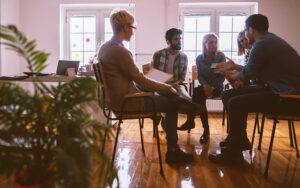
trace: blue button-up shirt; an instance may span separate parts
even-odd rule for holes
[[[198,78],[199,82],[201,85],[208,84],[213,87],[216,88],[223,88],[223,83],[225,79],[225,76],[221,74],[218,74],[214,73],[214,70],[211,66],[221,62],[225,62],[226,61],[225,56],[222,52],[217,52],[210,62],[207,62],[205,53],[200,55],[198,57],[197,55],[196,62],[198,74]]]
[[[245,82],[253,77],[257,77],[261,81],[268,84],[272,88],[273,92],[278,94],[299,93],[300,91],[300,59],[298,53],[285,41],[274,34],[266,32],[253,45],[250,53],[248,61],[246,65],[242,71],[238,75],[239,79]]]

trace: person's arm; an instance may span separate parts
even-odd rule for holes
[[[219,88],[222,84],[223,86],[223,82],[225,81],[225,75],[221,74],[216,74],[215,72],[214,77],[212,84],[213,89],[214,88]],[[217,53],[218,57],[218,61],[217,59],[218,63],[217,61],[218,64],[217,65],[225,61],[226,59],[224,54],[220,52],[218,55]]]
[[[180,57],[181,58],[179,62],[180,62],[179,69],[179,74],[180,72],[179,79],[179,80],[177,81],[182,82],[184,81],[186,76],[188,63],[188,59],[186,55],[185,54],[181,54]]]
[[[134,63],[132,56],[130,52],[124,49],[119,49],[118,52],[118,56],[114,57],[118,59],[116,60],[122,63],[118,63],[122,73],[126,75],[130,80],[132,80],[142,87],[143,89],[151,91],[156,91],[160,93],[174,93],[174,88],[171,86],[167,84],[155,81],[146,77],[140,72],[138,68]]]
[[[251,52],[250,52],[248,61],[244,68],[239,72],[238,77],[239,79],[245,83],[246,82],[257,75],[264,63],[267,57],[266,54],[266,49],[264,44],[263,43],[259,43],[255,42],[253,46]]]

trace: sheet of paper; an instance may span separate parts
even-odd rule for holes
[[[157,69],[152,68],[146,75],[147,77],[156,81],[163,82],[165,83],[166,82],[172,78],[173,76],[172,74],[166,73]]]

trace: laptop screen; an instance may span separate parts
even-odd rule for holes
[[[67,68],[75,68],[75,73],[77,74],[78,69],[80,61],[76,61],[64,60],[59,60],[58,63],[56,74],[57,75],[65,75],[66,73]]]

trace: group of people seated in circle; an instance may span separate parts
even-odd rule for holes
[[[251,145],[247,137],[246,127],[248,112],[273,112],[280,100],[279,94],[289,94],[300,93],[300,59],[296,50],[281,38],[268,31],[269,23],[267,17],[261,14],[255,14],[248,17],[245,22],[244,30],[238,34],[238,55],[245,55],[245,65],[241,66],[228,59],[218,48],[218,37],[214,34],[206,34],[203,39],[203,54],[198,55],[196,59],[198,74],[199,86],[195,87],[193,91],[192,102],[184,100],[179,100],[169,97],[177,94],[177,89],[185,79],[188,61],[187,56],[181,51],[181,40],[182,30],[174,28],[170,29],[166,32],[165,37],[168,47],[154,53],[151,67],[173,74],[173,78],[167,83],[163,83],[147,78],[135,65],[131,52],[124,47],[123,41],[130,41],[136,27],[133,16],[125,10],[120,10],[115,12],[110,16],[110,20],[114,34],[111,40],[102,45],[99,51],[98,59],[103,67],[104,76],[107,82],[108,103],[110,108],[114,111],[120,112],[123,99],[126,94],[138,93],[142,92],[136,85],[146,90],[155,92],[151,97],[155,103],[156,111],[165,113],[164,126],[167,142],[166,163],[192,162],[194,159],[193,155],[182,151],[177,143],[178,139],[177,130],[188,130],[195,127],[195,117],[199,115],[204,129],[200,142],[205,143],[210,139],[210,134],[207,109],[205,104],[207,99],[212,97],[221,96],[223,104],[226,110],[229,132],[225,140],[220,143],[221,153],[211,153],[208,158],[213,162],[226,164],[239,163],[243,161],[242,151],[250,149]],[[144,111],[149,112],[153,110],[153,104],[143,99],[137,99],[130,102],[124,109],[128,112]],[[178,126],[178,113],[187,114],[187,121],[182,125]],[[225,78],[230,82],[233,88],[223,91],[223,83]],[[290,103],[290,108],[283,110],[288,111],[300,105],[298,101]]]

